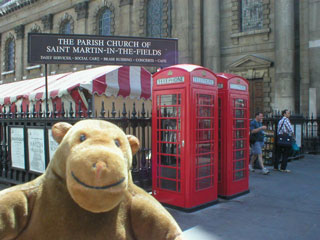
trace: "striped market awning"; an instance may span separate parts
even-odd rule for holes
[[[67,73],[48,76],[48,93],[49,99],[60,98],[66,95],[72,95],[72,90],[86,89],[91,94],[111,96],[118,97],[116,96],[128,97],[134,99],[151,99],[152,79],[152,74],[142,67],[130,66],[104,66],[70,73]],[[20,99],[25,99],[30,101],[45,100],[45,77],[32,79],[0,85],[0,105],[6,105],[14,103]]]

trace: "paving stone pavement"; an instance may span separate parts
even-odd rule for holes
[[[219,203],[196,212],[188,213],[169,208],[167,208],[177,221],[184,232],[185,237],[189,240],[195,239],[204,240],[249,240],[253,239],[264,240],[320,240],[320,155],[306,155],[301,159],[292,161],[288,163],[288,169],[293,171],[290,173],[284,173],[277,171],[273,171],[270,166],[270,175],[264,175],[258,170],[250,173],[250,193],[231,200],[225,200],[219,199]]]
[[[250,193],[240,197],[230,200],[219,199],[218,204],[190,213],[188,213],[170,208],[167,208],[176,220],[184,232],[184,236],[189,240],[249,240],[253,239],[262,240],[320,240],[320,155],[306,155],[301,159],[292,161],[288,163],[288,169],[293,171],[290,173],[284,173],[270,170],[270,175],[264,175],[258,170],[250,173]],[[8,186],[0,185],[0,189]]]

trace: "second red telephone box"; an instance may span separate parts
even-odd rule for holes
[[[218,101],[219,107],[219,159],[218,190],[218,196],[226,198],[232,198],[249,192],[249,174],[248,170],[249,158],[249,100],[248,83],[246,79],[235,75],[223,73],[224,74],[217,74],[218,78],[218,87],[219,97]]]
[[[152,164],[153,196],[161,202],[166,204],[175,206],[187,210],[191,210],[207,204],[213,203],[217,201],[217,160],[218,155],[217,146],[218,140],[217,123],[217,104],[218,96],[216,75],[208,69],[200,66],[187,64],[181,64],[166,68],[154,74],[153,78],[152,115]]]

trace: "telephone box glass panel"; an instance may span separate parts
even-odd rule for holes
[[[247,134],[248,129],[246,127],[245,121],[247,114],[247,100],[240,98],[234,98],[232,103],[233,107],[233,116],[234,120],[233,127],[233,180],[235,181],[240,180],[246,177],[245,174],[245,160],[247,145]]]
[[[200,190],[208,188],[213,186],[213,158],[214,154],[213,143],[214,133],[213,135],[214,127],[214,96],[209,94],[202,94],[198,93],[196,96],[196,169],[196,190]]]
[[[181,192],[181,178],[180,174],[181,160],[180,156],[181,150],[180,140],[181,132],[181,94],[168,94],[166,95],[161,95],[157,96],[157,125],[158,129],[157,136],[157,145],[158,149],[157,154],[158,154],[157,159],[157,186],[160,188],[172,191]]]
[[[218,159],[218,182],[222,181],[221,180],[222,164],[222,144],[221,140],[222,136],[222,101],[221,97],[219,95],[218,102],[218,152],[219,150]]]

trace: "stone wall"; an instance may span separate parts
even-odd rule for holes
[[[217,72],[225,71],[238,74],[250,80],[259,79],[263,80],[264,111],[279,110],[283,108],[293,109],[298,105],[302,113],[309,113],[309,96],[310,88],[316,89],[317,102],[320,102],[320,83],[319,79],[320,63],[320,32],[319,28],[320,16],[320,2],[316,0],[299,1],[295,0],[261,0],[260,4],[263,21],[259,29],[242,31],[240,14],[241,6],[239,0],[170,0],[163,0],[163,37],[178,38],[179,58],[179,63],[191,63],[205,66]],[[73,19],[73,33],[78,34],[97,34],[97,22],[96,17],[100,9],[107,7],[112,11],[111,33],[115,35],[126,36],[146,36],[146,4],[148,0],[68,0],[64,1],[52,0],[38,0],[33,3],[4,16],[0,17],[1,51],[0,83],[23,80],[38,77],[44,74],[44,67],[40,65],[32,65],[27,63],[27,33],[34,31],[39,31],[45,33],[58,33],[61,22],[65,19]],[[16,59],[14,72],[6,73],[3,66],[6,39],[13,36],[15,40],[15,49]],[[87,69],[95,66],[58,64],[48,66],[50,74]],[[171,15],[167,14],[170,7],[172,7]],[[316,108],[320,114],[320,103]],[[294,18],[294,14],[299,14],[299,18]],[[154,72],[157,68],[147,68]],[[298,4],[298,10],[292,8]]]

